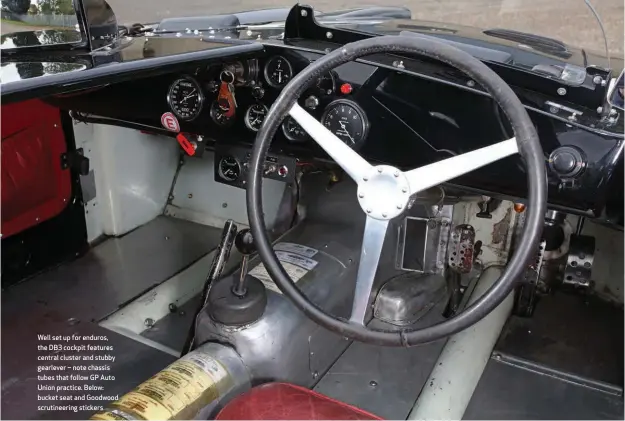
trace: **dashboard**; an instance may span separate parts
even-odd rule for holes
[[[411,169],[495,143],[513,137],[513,132],[498,106],[473,83],[448,66],[418,57],[402,57],[383,55],[341,65],[314,81],[298,100],[299,104],[343,141],[371,162],[384,163],[403,169]],[[215,179],[244,189],[249,154],[256,135],[269,109],[283,88],[298,72],[325,53],[324,44],[312,48],[308,41],[305,46],[268,43],[261,53],[188,67],[183,70],[114,84],[70,99],[56,99],[57,105],[77,111],[83,116],[103,116],[118,125],[126,125],[146,131],[166,132],[165,115],[174,116],[178,129],[195,142],[200,141],[216,153]],[[623,188],[613,176],[622,165],[623,143],[621,115],[612,116],[613,130],[583,121],[587,113],[574,112],[556,96],[545,101],[541,94],[511,85],[526,107],[541,139],[549,183],[549,202],[551,207],[593,217],[600,216],[608,201],[611,189]],[[265,168],[265,177],[287,181],[292,180],[298,164],[316,161],[330,162],[329,158],[293,119],[287,117],[275,135]],[[522,201],[526,194],[526,174],[520,156],[513,156],[451,181],[450,185],[489,195],[499,195]]]

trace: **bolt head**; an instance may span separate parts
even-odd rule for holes
[[[326,33],[326,38],[331,39],[333,38],[333,33],[329,31],[327,32]]]
[[[400,173],[399,175],[399,171],[397,171],[394,173],[394,177],[397,177],[395,178],[399,177]]]
[[[397,209],[402,209],[403,206],[400,204],[398,204],[397,207]]]
[[[377,169],[378,173],[382,173],[383,171],[383,169],[381,168],[379,168]]]
[[[301,16],[303,17],[307,17],[308,14],[306,10],[301,10]]]
[[[402,188],[402,192],[405,193],[409,192],[408,191],[407,188],[403,187],[405,188]]]
[[[364,198],[364,194],[363,193],[359,193],[358,197],[359,195],[359,198],[363,199],[361,198]]]
[[[566,95],[567,91],[565,88],[561,87],[557,89],[557,94],[561,96],[562,96]]]
[[[370,214],[372,211],[371,209],[366,209],[366,212]]]
[[[367,182],[368,181],[368,177],[364,176],[366,177],[363,177],[363,181]]]
[[[603,107],[597,107],[596,111],[599,115],[600,114],[603,112]]]
[[[382,213],[382,217],[386,218],[388,216],[387,213]]]

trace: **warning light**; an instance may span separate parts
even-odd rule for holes
[[[521,203],[516,203],[515,202],[514,207],[515,212],[519,213],[523,213],[526,208],[525,204]]]
[[[340,86],[340,92],[345,95],[350,94],[353,90],[353,89],[352,85],[348,83],[345,83]]]

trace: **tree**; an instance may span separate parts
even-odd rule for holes
[[[30,7],[30,0],[2,0],[2,6],[8,8],[12,12],[19,15],[26,14]]]
[[[75,13],[72,0],[39,0],[38,4],[40,8],[41,13],[46,14],[74,15]]]

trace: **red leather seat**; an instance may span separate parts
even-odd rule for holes
[[[381,420],[377,416],[353,406],[346,404],[305,388],[287,383],[268,383],[254,388],[232,400],[220,411],[216,418],[218,420]]]

